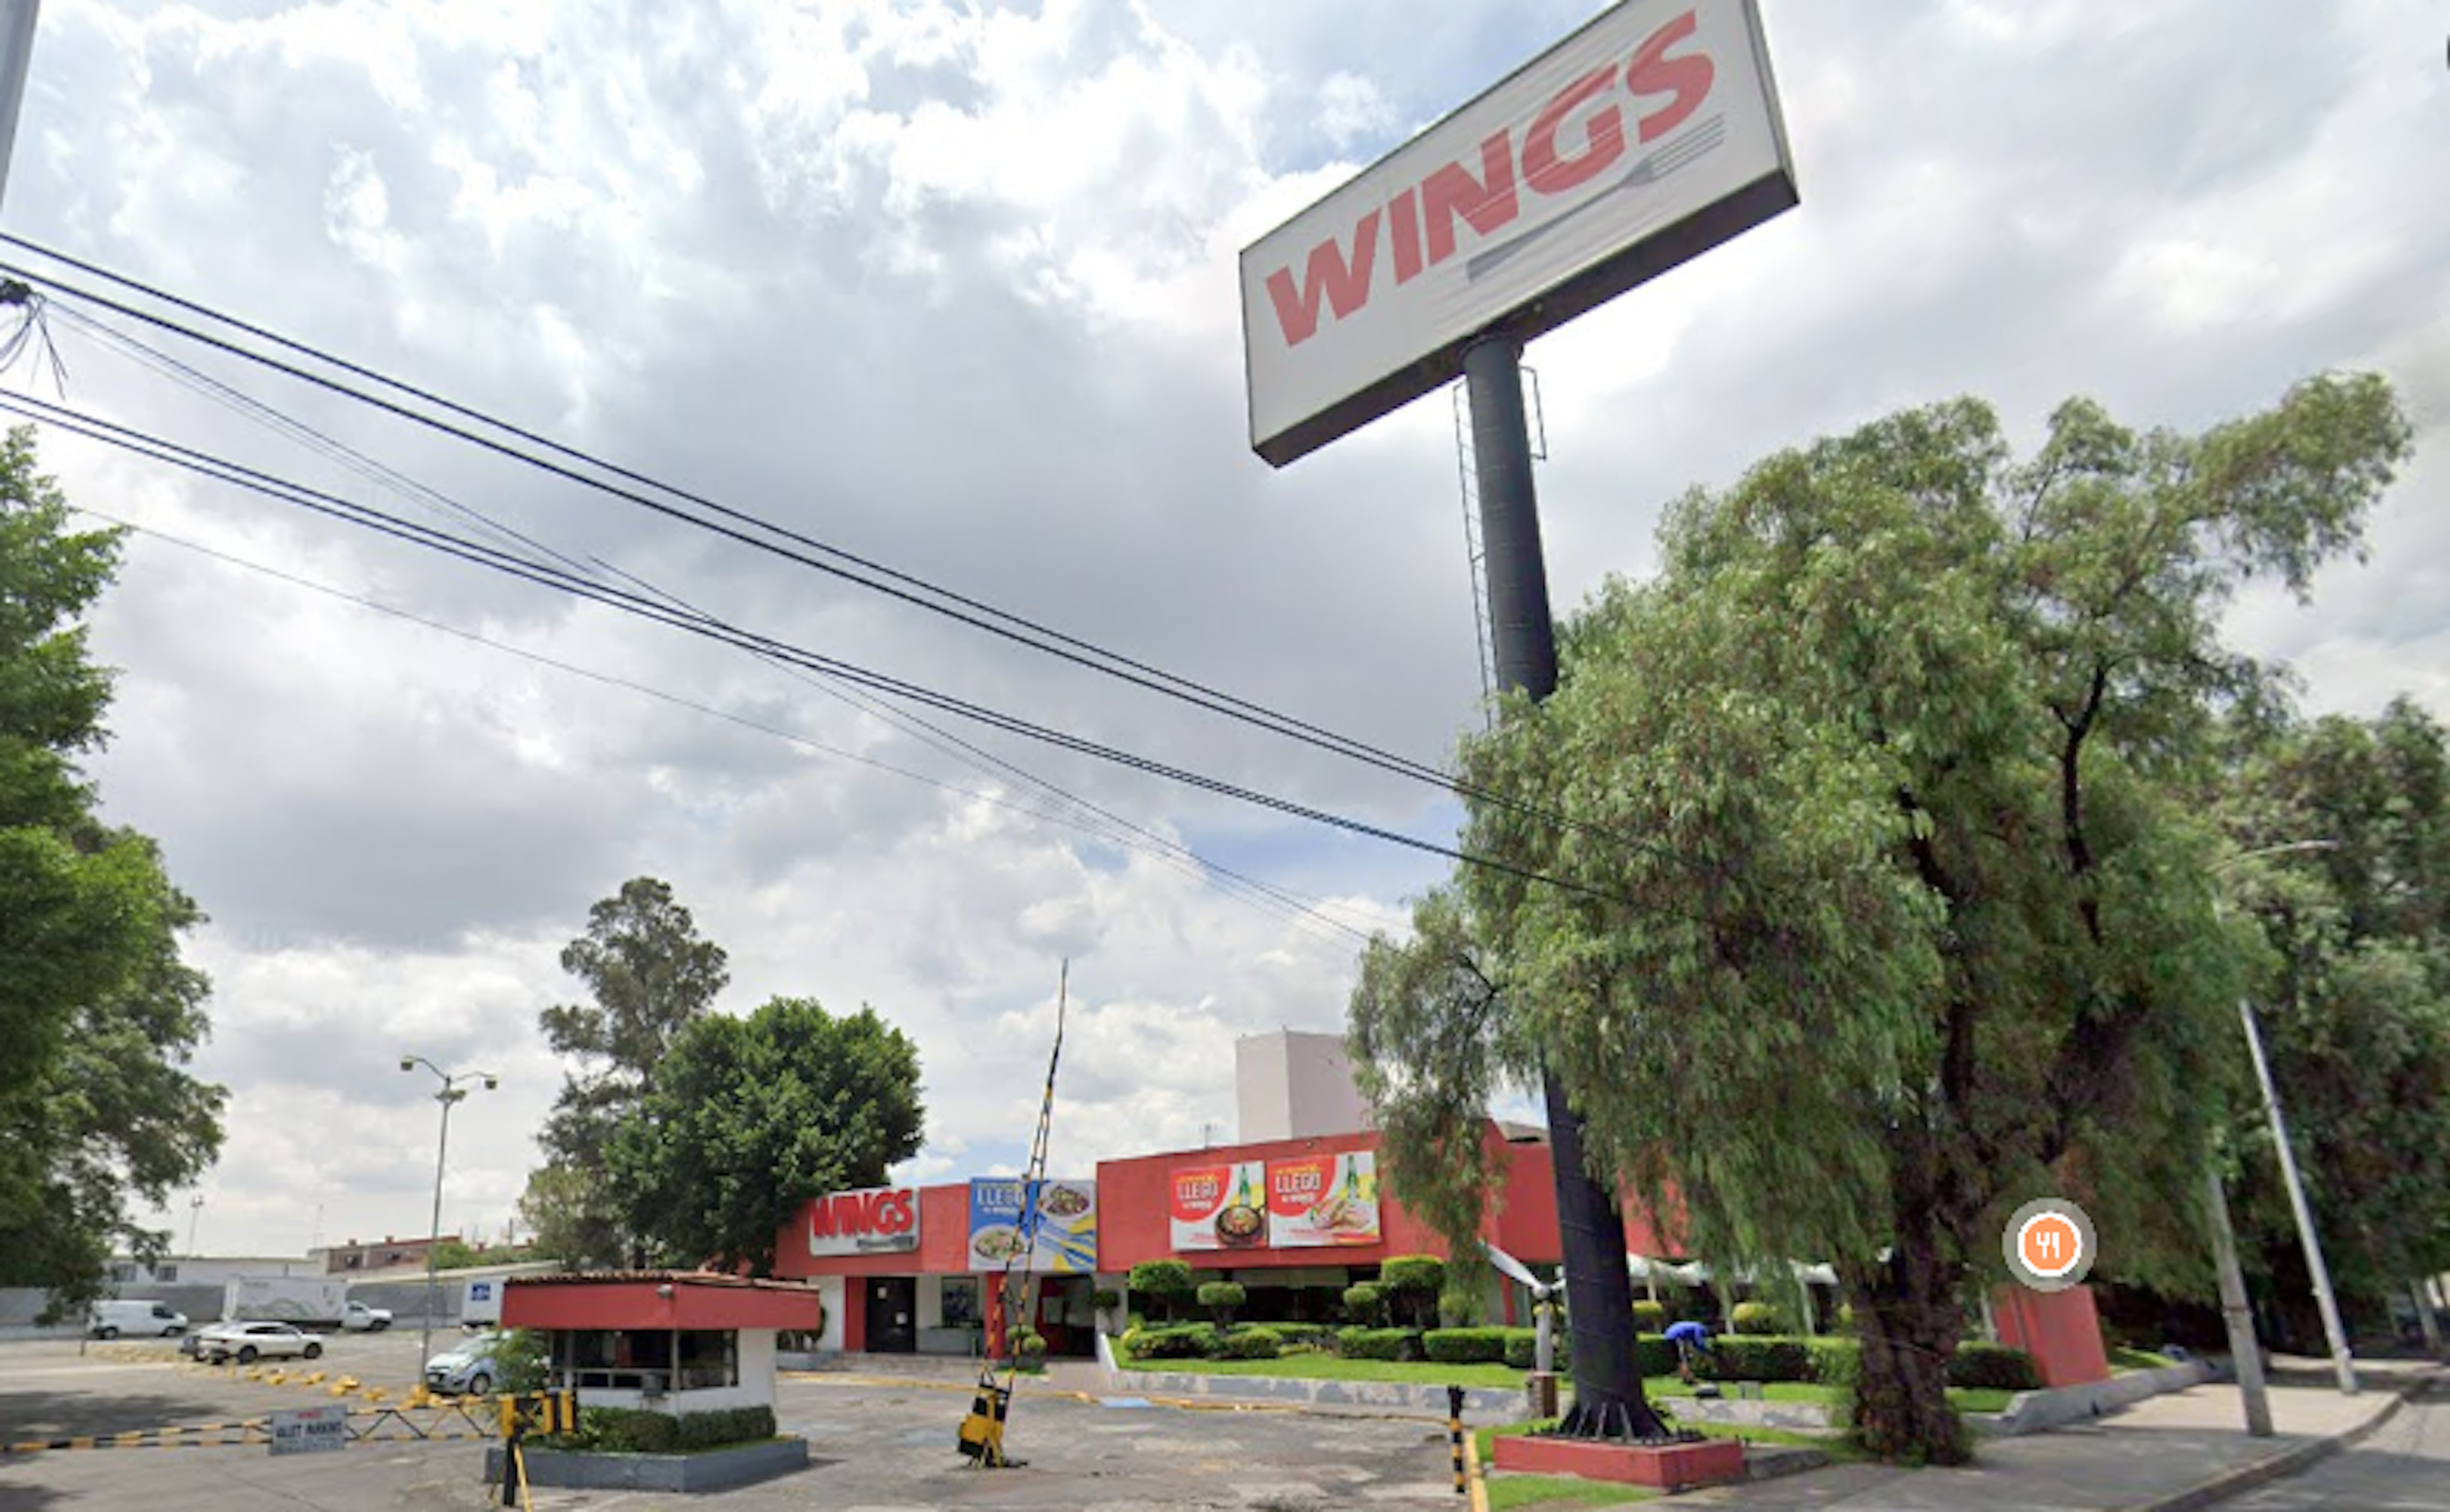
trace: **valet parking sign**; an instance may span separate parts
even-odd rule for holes
[[[1281,466],[1457,378],[1465,344],[1496,326],[1526,341],[1797,205],[1799,199],[1755,0],[1624,0],[1241,253],[1240,274],[1252,446],[1271,465]]]

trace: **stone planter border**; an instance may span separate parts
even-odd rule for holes
[[[809,1463],[806,1439],[786,1438],[688,1455],[609,1454],[534,1448],[523,1451],[529,1483],[535,1485],[582,1489],[656,1490],[686,1493],[721,1491],[805,1469]],[[500,1483],[503,1449],[497,1445],[487,1448],[484,1473],[488,1483]]]

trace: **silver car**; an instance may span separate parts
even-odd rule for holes
[[[506,1340],[500,1332],[487,1332],[476,1336],[449,1350],[436,1355],[425,1364],[424,1381],[428,1390],[444,1394],[488,1395],[501,1373],[498,1353]]]

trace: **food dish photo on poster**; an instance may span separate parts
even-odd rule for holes
[[[970,1181],[969,1226],[969,1259],[977,1271],[1000,1270],[1025,1255],[1031,1271],[1051,1274],[1093,1274],[1097,1267],[1098,1209],[1095,1181],[1047,1179],[1039,1182],[1035,1205],[1024,1200],[1024,1182],[1018,1178],[981,1178]]]
[[[1172,1246],[1177,1252],[1259,1247],[1267,1243],[1266,1179],[1263,1162],[1252,1161],[1179,1168],[1173,1174],[1170,1233]]]

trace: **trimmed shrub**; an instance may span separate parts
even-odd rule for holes
[[[1856,1330],[1857,1313],[1850,1303],[1841,1303],[1837,1310],[1835,1327],[1839,1332],[1851,1334]]]
[[[1716,1362],[1715,1376],[1720,1380],[1773,1383],[1804,1382],[1810,1378],[1811,1359],[1809,1342],[1799,1338],[1731,1335],[1713,1341],[1712,1354]]]
[[[1948,1367],[1948,1380],[1950,1386],[2021,1391],[2040,1389],[2041,1382],[2034,1363],[2027,1351],[1985,1343],[1969,1343],[1959,1345]]]
[[[1156,1298],[1169,1322],[1176,1318],[1182,1298],[1193,1291],[1194,1286],[1190,1266],[1178,1260],[1156,1260],[1136,1265],[1127,1275],[1128,1291],[1140,1293]]]
[[[1266,1326],[1286,1348],[1304,1347],[1318,1348],[1332,1347],[1338,1329],[1332,1325],[1302,1323],[1273,1323]]]
[[[1526,1370],[1536,1368],[1537,1329],[1530,1328],[1516,1328],[1500,1330],[1504,1336],[1504,1363],[1512,1367]],[[1554,1330],[1552,1338],[1553,1367],[1560,1373],[1570,1368],[1569,1335],[1560,1327]]]
[[[1106,1310],[1118,1308],[1122,1303],[1122,1293],[1113,1289],[1099,1288],[1093,1291],[1093,1307],[1099,1309]]]
[[[1345,1358],[1390,1361],[1419,1361],[1425,1357],[1421,1342],[1422,1330],[1399,1328],[1348,1328],[1337,1332],[1338,1352]]]
[[[1638,1335],[1636,1340],[1637,1370],[1645,1379],[1676,1374],[1680,1356],[1675,1347],[1662,1337],[1652,1335]]]
[[[682,1414],[677,1420],[676,1444],[683,1453],[732,1444],[762,1442],[777,1436],[777,1423],[771,1406],[760,1405]]]
[[[1376,1283],[1360,1283],[1346,1289],[1342,1296],[1345,1310],[1352,1325],[1365,1328],[1374,1328],[1382,1325],[1386,1315],[1386,1290]]]
[[[1667,1310],[1663,1304],[1643,1299],[1635,1301],[1631,1307],[1638,1332],[1662,1333],[1668,1323]]]
[[[1488,1328],[1457,1328],[1433,1330],[1423,1335],[1422,1347],[1429,1361],[1450,1364],[1502,1363],[1506,1357],[1507,1329]]]
[[[769,1440],[777,1436],[777,1424],[771,1407],[763,1405],[673,1415],[647,1410],[582,1405],[576,1432],[544,1441],[552,1445],[585,1452],[615,1454],[671,1454]]]
[[[1857,1339],[1821,1337],[1808,1341],[1810,1380],[1818,1384],[1834,1386],[1853,1386],[1859,1381],[1861,1363],[1860,1344]]]
[[[1437,1301],[1445,1287],[1446,1268],[1444,1261],[1429,1255],[1408,1255],[1390,1258],[1382,1264],[1379,1285],[1407,1323],[1425,1329],[1434,1325]]]
[[[1737,1304],[1732,1309],[1729,1320],[1731,1332],[1741,1335],[1764,1336],[1784,1334],[1789,1330],[1783,1310],[1774,1303],[1757,1300],[1749,1300]]]
[[[1213,1357],[1224,1360],[1266,1360],[1280,1357],[1283,1341],[1276,1330],[1267,1326],[1255,1326],[1218,1335]]]
[[[1217,1345],[1218,1333],[1212,1324],[1189,1323],[1143,1328],[1127,1333],[1122,1342],[1125,1357],[1136,1361],[1210,1357]]]
[[[1220,1327],[1230,1326],[1235,1310],[1244,1305],[1247,1299],[1246,1288],[1238,1284],[1226,1281],[1212,1281],[1197,1287],[1196,1297],[1199,1305],[1210,1311]]]

